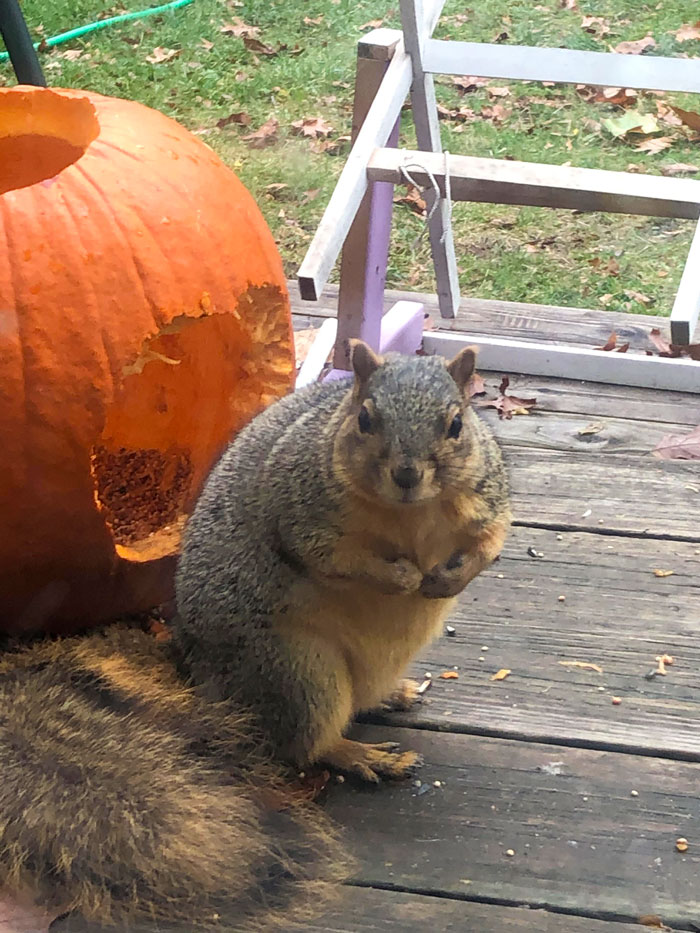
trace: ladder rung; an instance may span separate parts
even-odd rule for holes
[[[566,83],[654,90],[700,93],[700,59],[685,59],[646,55],[633,55],[552,48],[543,48],[427,39],[422,60],[425,72],[436,74],[473,75],[488,78]]]
[[[691,219],[700,217],[700,181],[534,163],[481,158],[449,154],[448,163],[452,200],[507,204]],[[422,187],[431,187],[431,175],[445,197],[445,154],[382,148],[374,151],[367,167],[367,180],[406,184],[401,168],[405,166],[413,179]]]

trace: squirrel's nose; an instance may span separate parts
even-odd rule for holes
[[[397,486],[404,490],[416,488],[423,478],[423,471],[413,466],[403,466],[396,469],[392,470],[392,477]]]

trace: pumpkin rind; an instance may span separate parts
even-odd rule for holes
[[[207,472],[229,437],[263,406],[292,387],[294,370],[289,303],[280,257],[269,229],[247,189],[207,146],[168,117],[139,104],[84,92],[20,87],[0,89],[0,148],[32,146],[30,111],[40,112],[39,135],[51,147],[51,132],[60,133],[71,103],[77,106],[68,136],[77,158],[53,177],[33,179],[22,187],[9,187],[9,170],[0,165],[0,214],[0,600],[0,627],[6,631],[79,628],[169,599],[181,525]],[[52,106],[61,113],[50,123]]]

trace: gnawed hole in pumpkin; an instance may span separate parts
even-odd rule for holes
[[[244,326],[238,313],[205,313],[197,318],[181,316],[144,343],[137,357],[124,368],[121,389],[108,414],[100,442],[93,448],[91,460],[96,499],[120,557],[140,563],[178,552],[184,525],[212,465],[228,441],[252,416],[288,389],[290,364],[288,327],[280,308],[283,299],[276,287],[251,288],[240,300],[255,305]]]
[[[76,163],[99,133],[100,129],[94,106],[87,98],[62,96],[48,89],[18,90],[0,95],[0,194],[49,180],[71,165]]]

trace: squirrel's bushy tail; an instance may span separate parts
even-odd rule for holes
[[[321,909],[348,868],[340,845],[322,811],[288,790],[272,765],[264,762],[247,720],[201,700],[180,682],[174,669],[152,637],[134,629],[114,628],[84,638],[45,643],[0,657],[0,890],[59,912],[74,911],[99,924],[184,923],[189,930],[265,929],[302,920]]]

